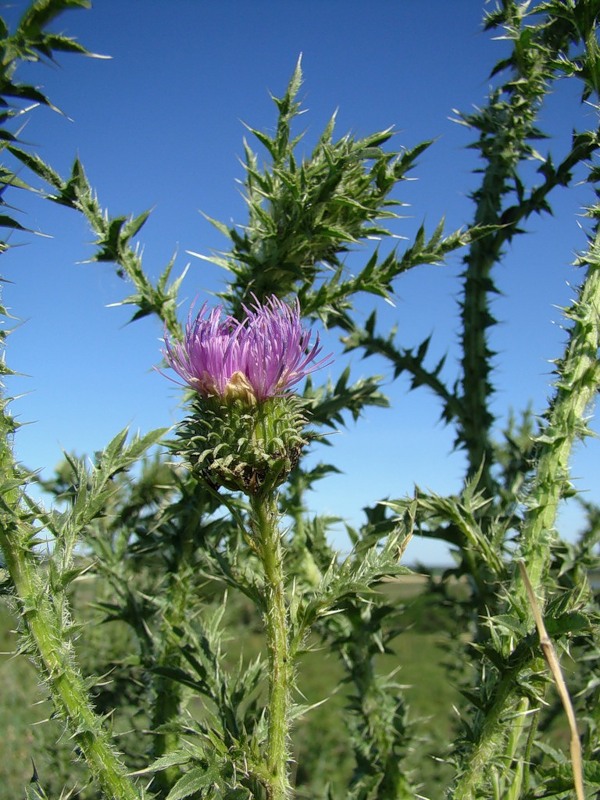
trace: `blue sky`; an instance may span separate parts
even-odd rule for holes
[[[490,70],[507,46],[480,31],[484,4],[473,0],[445,1],[271,0],[204,2],[193,0],[102,0],[89,11],[66,12],[54,26],[110,60],[63,56],[59,64],[25,69],[21,75],[41,86],[66,117],[40,108],[32,114],[23,135],[55,169],[65,174],[78,154],[103,206],[113,215],[154,210],[140,237],[147,271],[155,278],[176,251],[176,271],[191,263],[182,292],[182,318],[193,301],[208,299],[224,285],[225,273],[186,252],[209,253],[228,245],[200,212],[228,223],[246,221],[239,185],[245,123],[260,129],[273,128],[276,112],[268,93],[282,94],[300,53],[303,58],[302,121],[308,147],[337,108],[337,133],[362,136],[394,125],[398,147],[436,139],[396,196],[409,205],[393,233],[410,237],[422,222],[431,230],[444,215],[448,231],[470,223],[473,208],[467,194],[477,185],[475,152],[466,148],[473,134],[450,120],[454,109],[468,111],[485,101]],[[108,308],[131,291],[108,264],[85,264],[93,252],[86,222],[73,212],[26,195],[8,198],[22,211],[21,222],[45,236],[14,235],[15,247],[3,258],[4,302],[19,321],[8,342],[7,363],[23,375],[10,381],[9,394],[21,395],[12,409],[24,426],[16,438],[16,455],[28,466],[48,473],[66,450],[92,454],[125,425],[142,432],[178,421],[180,391],[152,368],[160,361],[161,326],[150,318],[127,326],[130,308]],[[559,307],[568,304],[580,275],[569,265],[586,240],[579,227],[581,207],[593,200],[587,186],[553,196],[554,217],[533,219],[508,253],[497,277],[502,293],[493,308],[501,324],[494,328],[492,346],[498,352],[494,408],[499,416],[530,403],[541,413],[550,394],[551,366],[564,341]],[[383,497],[400,497],[412,492],[414,484],[442,493],[458,490],[465,461],[452,449],[453,431],[439,423],[440,405],[424,390],[409,393],[404,379],[392,384],[389,368],[375,359],[349,358],[354,378],[383,371],[393,409],[374,409],[332,437],[333,447],[310,457],[334,461],[345,474],[328,478],[310,498],[311,508],[361,523],[361,508]],[[362,319],[376,307],[383,325],[398,325],[398,343],[411,347],[432,333],[431,358],[448,353],[445,375],[450,382],[457,376],[458,293],[461,265],[458,253],[444,266],[418,268],[397,281],[394,307],[365,296],[357,305]],[[572,128],[596,125],[594,109],[580,106],[573,87],[565,82],[550,99],[541,124],[556,139],[539,147],[564,154]],[[590,498],[600,500],[597,441],[590,441],[575,454],[574,477]],[[407,560],[446,561],[445,549],[414,540]],[[579,520],[572,510],[563,516],[564,531],[573,536]],[[19,0],[2,14],[10,23],[27,5]],[[348,360],[338,359],[327,371],[334,380]],[[353,254],[349,263],[359,268],[369,253]],[[339,349],[325,334],[328,348]]]

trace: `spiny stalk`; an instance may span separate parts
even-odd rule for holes
[[[554,542],[553,532],[559,503],[570,491],[569,474],[569,460],[575,441],[589,434],[585,415],[600,386],[600,363],[596,360],[600,341],[600,230],[597,230],[586,254],[579,259],[579,265],[587,264],[587,274],[576,299],[565,315],[572,322],[564,358],[559,362],[555,396],[546,416],[546,422],[538,442],[540,450],[532,488],[527,499],[527,511],[520,536],[519,554],[527,568],[533,590],[542,609],[547,590],[549,566]],[[480,718],[474,741],[464,761],[465,767],[453,794],[454,800],[473,800],[481,796],[480,791],[487,779],[485,768],[502,751],[511,717],[522,697],[518,677],[527,662],[515,669],[499,673],[488,689],[490,701]],[[520,574],[516,571],[507,593],[512,613],[527,629],[533,626],[533,615]],[[596,208],[591,213],[597,220],[600,216],[600,209]]]

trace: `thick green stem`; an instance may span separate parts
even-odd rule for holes
[[[0,545],[22,609],[23,616],[43,678],[50,690],[55,707],[66,720],[69,731],[106,796],[114,800],[140,800],[143,796],[128,776],[126,768],[113,748],[100,719],[93,709],[82,677],[73,662],[69,643],[65,639],[62,622],[33,561],[33,556],[27,547],[17,526],[6,526],[3,521],[0,536]]]
[[[267,796],[269,800],[283,800],[289,796],[288,763],[288,739],[291,669],[289,661],[289,637],[287,601],[284,584],[281,536],[277,522],[278,514],[275,499],[272,495],[252,498],[253,526],[264,571],[265,583],[265,620],[270,671],[269,688],[267,758]]]
[[[493,228],[488,235],[474,240],[465,261],[467,268],[464,274],[464,294],[462,306],[462,409],[459,414],[459,440],[466,450],[470,476],[480,471],[480,485],[493,498],[497,488],[492,472],[494,452],[492,432],[495,419],[491,408],[493,356],[489,341],[489,330],[496,322],[491,312],[490,299],[498,292],[493,275],[495,267],[501,259],[504,245],[520,232],[519,223],[534,213],[549,212],[547,196],[554,187],[570,179],[569,170],[579,161],[590,156],[588,139],[584,136],[557,170],[546,169],[544,182],[529,193],[524,192],[519,165],[532,159],[531,139],[539,138],[536,122],[541,104],[551,85],[549,78],[560,53],[567,53],[571,42],[567,36],[548,35],[550,24],[557,21],[551,12],[539,25],[528,25],[526,3],[503,2],[505,37],[515,43],[510,59],[511,73],[505,83],[491,94],[487,108],[464,118],[467,124],[481,132],[476,146],[486,163],[481,186],[471,195],[477,204],[474,222],[476,226]],[[523,30],[528,30],[528,48],[522,46]]]
[[[484,796],[478,792],[480,786],[486,783],[489,777],[489,768],[494,762],[500,747],[504,741],[503,720],[506,716],[510,717],[509,710],[517,711],[518,694],[517,683],[519,667],[505,673],[499,681],[495,693],[493,701],[486,711],[479,733],[478,740],[471,752],[467,767],[459,779],[451,796],[453,800],[476,800]],[[516,746],[513,740],[510,747]]]
[[[551,554],[549,534],[553,529],[559,504],[563,497],[570,493],[569,472],[569,460],[574,442],[587,434],[586,414],[600,387],[600,365],[597,356],[600,345],[600,229],[596,234],[585,261],[589,265],[588,273],[580,291],[580,295],[566,315],[574,322],[565,355],[559,366],[559,377],[556,394],[541,441],[541,446],[536,478],[521,539],[521,556],[525,563],[531,584],[541,606],[544,598],[547,572]],[[521,580],[515,574],[519,595],[531,621],[533,616],[526,600],[526,592]]]
[[[511,770],[509,784],[504,790],[504,800],[518,800],[522,796],[521,792],[522,788],[524,771],[525,766],[522,758],[519,757],[519,750],[520,740],[524,730],[526,729],[528,720],[527,713],[529,709],[529,702],[527,698],[522,698],[514,715],[513,726],[509,734],[505,751],[505,761],[507,768]]]

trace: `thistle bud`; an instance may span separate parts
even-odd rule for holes
[[[164,354],[168,363],[195,392],[191,412],[179,428],[181,451],[210,484],[255,495],[281,484],[297,463],[305,441],[302,434],[306,420],[300,399],[290,391],[304,376],[329,362],[328,358],[316,360],[321,351],[318,336],[311,345],[311,332],[301,329],[299,302],[290,307],[273,296],[262,305],[257,300],[252,308],[243,307],[246,315],[242,321],[224,315],[220,306],[208,313],[204,304],[195,319],[188,321],[182,343],[165,340],[166,348]]]

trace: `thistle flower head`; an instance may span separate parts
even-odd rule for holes
[[[189,319],[182,342],[165,339],[165,356],[168,363],[195,392],[189,414],[179,427],[179,450],[209,484],[255,495],[275,489],[294,468],[307,441],[303,434],[306,418],[302,402],[291,390],[306,375],[329,362],[329,358],[317,359],[321,351],[318,336],[311,343],[311,334],[301,327],[299,304],[287,305],[274,296],[261,305],[256,298],[253,307],[244,307],[245,317],[242,321],[224,315],[220,306],[209,312],[205,303],[195,319]]]
[[[328,358],[316,360],[321,351],[318,334],[312,344],[310,331],[302,329],[298,300],[291,307],[274,296],[261,305],[256,299],[253,307],[243,307],[247,317],[240,321],[230,316],[223,317],[223,308],[218,307],[209,312],[205,303],[195,319],[188,320],[183,341],[175,343],[166,338],[164,354],[169,364],[185,382],[204,399],[215,398],[226,401],[240,400],[249,405],[288,393],[303,377],[328,362]]]

